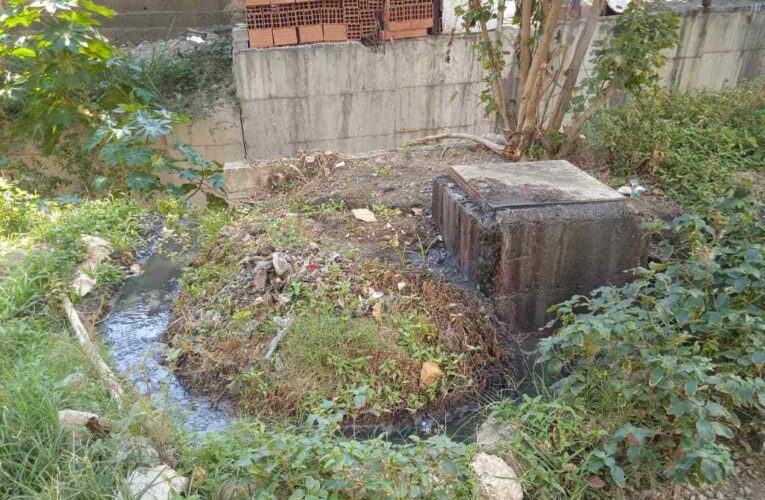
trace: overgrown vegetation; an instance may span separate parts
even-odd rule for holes
[[[598,114],[586,131],[587,141],[595,157],[609,166],[611,174],[621,181],[634,177],[658,187],[686,206],[707,205],[723,194],[730,186],[737,172],[760,171],[765,167],[765,82],[760,81],[743,86],[716,91],[698,90],[687,92],[667,90],[643,94]]]
[[[195,117],[204,116],[212,106],[223,100],[230,100],[235,94],[233,82],[232,55],[232,44],[229,26],[223,26],[218,29],[213,29],[206,41],[192,50],[173,52],[172,43],[164,44],[157,44],[149,57],[135,56],[142,67],[146,80],[155,88],[160,100],[168,109]]]
[[[545,493],[606,488],[606,484],[588,477],[598,473],[614,487],[646,488],[664,479],[674,482],[716,482],[733,473],[730,449],[738,439],[760,439],[765,413],[765,325],[762,313],[765,303],[762,275],[765,268],[765,236],[762,199],[752,199],[744,186],[703,216],[687,214],[669,224],[653,226],[672,234],[674,243],[665,242],[662,247],[663,260],[637,270],[635,281],[620,288],[602,287],[590,297],[577,296],[554,308],[558,316],[556,334],[539,342],[542,364],[549,373],[565,375],[553,385],[559,399],[541,398],[525,401],[522,411],[503,405],[495,413],[522,429],[510,447],[526,476],[530,491]],[[546,457],[550,453],[562,458],[567,475],[556,475]],[[562,411],[579,420],[574,428],[548,417]],[[540,444],[552,440],[552,450]]]
[[[334,433],[335,425],[309,432],[282,432],[267,424],[247,425],[211,439],[203,446],[187,449],[184,458],[185,463],[202,466],[206,473],[199,490],[206,498],[235,493],[243,497],[304,498],[469,498],[474,488],[473,479],[469,466],[470,447],[455,443],[442,435],[423,440],[415,438],[409,444],[394,444],[381,438],[363,441],[338,438]]]
[[[130,201],[103,200],[74,206],[35,202],[32,196],[11,185],[3,184],[0,211],[0,376],[5,381],[0,386],[0,493],[3,498],[36,497],[111,498],[123,490],[126,477],[140,462],[134,457],[120,454],[117,433],[147,431],[148,415],[155,415],[141,400],[130,399],[130,408],[119,412],[88,360],[70,336],[69,328],[59,309],[59,298],[71,295],[67,284],[84,251],[82,234],[104,237],[129,262],[147,210]],[[396,445],[385,440],[357,441],[338,436],[341,413],[329,411],[315,417],[311,425],[298,429],[257,423],[245,424],[211,437],[201,446],[195,438],[173,433],[172,424],[164,421],[153,438],[164,457],[173,456],[172,448],[182,447],[177,456],[179,471],[194,478],[191,493],[205,498],[226,494],[304,498],[330,496],[357,498],[467,497],[474,487],[469,466],[471,449],[442,437]],[[114,424],[113,435],[85,437],[61,426],[56,412],[65,408],[89,411],[110,419]],[[98,271],[100,291],[125,277],[125,268],[106,263],[104,272]],[[168,225],[186,213],[176,199],[169,198],[157,204]],[[225,213],[211,213],[199,218],[202,234],[215,234],[225,220]],[[83,375],[75,385],[61,385],[62,380],[81,371]]]
[[[67,408],[95,411],[116,420],[120,417],[104,385],[99,382],[86,357],[71,340],[68,325],[59,310],[59,299],[70,292],[66,286],[83,251],[82,234],[97,235],[109,239],[118,251],[131,252],[138,236],[138,221],[144,211],[134,203],[106,201],[92,203],[74,208],[48,204],[40,206],[33,202],[31,196],[11,186],[0,185],[0,378],[0,471],[0,494],[3,498],[110,497],[133,462],[117,460],[114,443],[107,440],[78,440],[59,425],[57,411]],[[67,390],[57,384],[75,371],[87,374],[78,390]],[[124,273],[101,273],[101,287],[108,287]]]
[[[11,0],[0,20],[0,67],[4,73],[0,85],[0,122],[4,124],[0,136],[0,164],[6,176],[11,176],[31,188],[55,188],[62,179],[44,183],[46,166],[31,164],[23,155],[40,152],[51,159],[60,158],[66,172],[84,184],[80,187],[89,195],[129,190],[143,192],[162,190],[188,196],[201,190],[213,198],[220,196],[223,187],[221,166],[209,161],[185,144],[175,145],[183,160],[177,159],[157,143],[171,134],[173,126],[184,122],[187,118],[165,110],[156,93],[146,83],[144,72],[98,33],[99,18],[114,16],[114,11],[86,0],[42,1]],[[170,174],[184,181],[178,186],[168,183],[164,176]]]
[[[542,150],[548,156],[566,157],[574,148],[586,123],[619,92],[638,96],[647,89],[655,88],[658,81],[657,71],[666,61],[666,51],[678,42],[679,18],[669,10],[660,9],[653,3],[631,2],[624,13],[614,20],[610,35],[601,40],[593,40],[605,0],[593,1],[582,29],[566,21],[571,5],[565,0],[524,1],[516,3],[516,12],[512,22],[519,28],[513,51],[518,61],[518,78],[517,95],[512,98],[506,95],[505,84],[507,74],[505,57],[507,53],[502,29],[505,7],[505,0],[471,0],[464,6],[457,6],[455,11],[468,32],[478,31],[473,48],[485,71],[486,88],[480,96],[487,114],[498,116],[498,123],[506,141],[505,145],[465,134],[446,134],[429,137],[419,142],[451,137],[473,139],[508,158],[516,160],[527,157],[533,149]],[[591,44],[593,72],[577,86],[577,81]],[[578,33],[575,45],[564,42],[567,33],[572,30]],[[489,34],[488,22],[496,19],[496,33]],[[564,118],[568,115],[571,119],[564,127]]]

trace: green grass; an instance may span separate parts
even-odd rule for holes
[[[653,95],[646,95],[598,114],[586,130],[587,142],[593,153],[604,158],[616,183],[621,184],[632,178],[637,178],[663,190],[685,206],[708,205],[729,189],[736,173],[747,171],[762,171],[765,166],[765,81],[718,91],[699,90],[688,92],[673,90],[663,90]]]
[[[14,238],[4,240],[3,244],[16,248],[11,262],[5,262],[0,280],[0,429],[0,498],[105,498],[113,496],[119,479],[125,477],[128,464],[116,462],[111,440],[96,440],[80,443],[59,426],[57,414],[62,408],[88,411],[117,420],[120,416],[107,391],[72,338],[70,330],[59,309],[59,302],[83,249],[79,241],[81,234],[99,235],[111,241],[117,250],[128,251],[138,234],[137,220],[143,210],[131,202],[105,201],[75,207],[65,208],[50,206],[41,212],[35,210],[33,220],[26,228],[5,226],[6,234],[15,233]],[[89,383],[71,392],[56,387],[56,383],[75,372],[86,373]],[[113,266],[99,272],[100,276],[118,279]]]

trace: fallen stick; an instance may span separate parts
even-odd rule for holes
[[[120,383],[116,376],[100,355],[96,347],[90,339],[89,333],[80,318],[69,298],[63,298],[63,304],[64,310],[75,334],[81,346],[87,355],[90,361],[98,373],[105,382],[112,397],[117,404],[118,408],[122,409],[124,393]]]
[[[274,320],[277,322],[278,327],[276,336],[272,340],[269,345],[268,349],[264,357],[265,360],[269,360],[273,355],[278,346],[279,343],[289,329],[292,323],[292,317],[289,315],[283,318],[278,318]]]
[[[499,155],[503,155],[505,150],[505,146],[493,142],[476,135],[461,133],[446,133],[444,134],[440,134],[428,136],[408,142],[407,145],[411,145],[424,144],[430,142],[449,138],[470,140],[478,143],[486,147]]]

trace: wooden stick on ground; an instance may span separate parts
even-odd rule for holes
[[[461,133],[446,133],[444,134],[440,134],[428,136],[408,142],[407,145],[417,145],[449,138],[470,140],[478,143],[486,147],[499,155],[503,155],[505,148],[505,146],[495,143],[477,135]]]
[[[114,373],[99,354],[98,350],[91,340],[89,334],[69,298],[64,298],[63,305],[65,312],[77,339],[94,367],[98,373],[105,382],[112,397],[121,410],[123,406],[124,394],[121,384]]]

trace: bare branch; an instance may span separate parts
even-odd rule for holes
[[[479,143],[494,152],[500,155],[504,154],[505,146],[495,143],[477,135],[461,133],[446,133],[444,134],[440,134],[428,136],[409,142],[405,145],[412,145],[423,144],[449,138],[456,139],[464,139]]]

